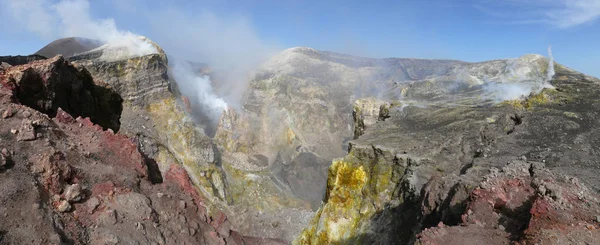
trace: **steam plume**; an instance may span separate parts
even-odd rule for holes
[[[554,64],[554,59],[552,53],[552,47],[550,46],[548,46],[548,53],[549,57],[547,73],[547,82],[551,81],[554,75],[555,75]]]
[[[215,127],[222,112],[227,109],[227,103],[213,92],[210,79],[208,76],[202,76],[194,73],[193,69],[189,63],[176,60],[171,62],[171,66],[170,75],[176,80],[180,90],[185,96],[191,100],[193,110],[197,112],[197,116],[208,135],[214,134]],[[202,108],[197,108],[199,106]]]

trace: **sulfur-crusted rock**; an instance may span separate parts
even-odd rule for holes
[[[477,107],[490,106],[506,99],[518,99],[532,91],[537,92],[546,87],[548,60],[540,55],[526,55],[518,58],[472,63],[448,60],[391,59],[369,59],[300,47],[286,50],[273,56],[256,71],[242,100],[241,107],[224,114],[217,129],[215,138],[229,186],[229,192],[234,203],[247,202],[254,206],[277,207],[278,203],[269,203],[267,196],[282,196],[289,200],[295,198],[310,202],[312,209],[322,198],[327,176],[326,170],[332,159],[342,157],[348,150],[348,142],[367,131],[380,121],[386,121],[410,107]],[[244,190],[253,187],[247,176],[251,176],[269,191],[256,190],[264,196],[258,199],[246,196]],[[278,209],[270,209],[255,216],[263,216],[266,212],[277,213]],[[414,123],[425,126],[430,118]],[[517,87],[521,93],[507,93]],[[252,172],[246,175],[236,174],[236,172]],[[471,108],[463,108],[465,113]],[[394,133],[387,133],[393,137]]]

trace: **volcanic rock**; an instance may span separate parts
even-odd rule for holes
[[[418,240],[423,244],[469,244],[494,243],[504,244],[514,241],[524,241],[528,244],[548,242],[554,231],[566,226],[575,225],[559,243],[577,243],[576,237],[586,229],[592,232],[580,238],[582,242],[595,240],[594,227],[587,224],[595,217],[591,212],[581,216],[566,213],[563,220],[543,217],[544,225],[536,228],[527,216],[543,210],[556,210],[571,207],[576,211],[580,200],[586,200],[594,210],[597,192],[580,186],[597,186],[600,181],[595,169],[584,163],[592,163],[597,156],[596,143],[587,139],[598,137],[599,133],[593,126],[598,120],[598,114],[593,112],[600,104],[593,94],[600,91],[600,80],[571,70],[556,64],[556,74],[549,84],[553,86],[534,91],[526,97],[490,103],[485,98],[487,91],[473,88],[456,91],[458,98],[467,98],[475,92],[484,97],[458,101],[446,96],[444,90],[434,98],[426,95],[419,80],[406,90],[404,99],[399,101],[402,106],[387,113],[385,120],[378,120],[365,129],[357,139],[350,142],[347,156],[334,160],[329,170],[325,201],[310,224],[294,242],[298,244],[323,244],[328,243],[351,244],[411,244]],[[504,169],[503,183],[490,189],[493,195],[477,201],[484,192],[475,188],[500,175],[496,169]],[[522,62],[533,62],[527,80],[543,74],[542,61],[526,55]],[[571,185],[560,184],[564,175],[576,176],[583,183]],[[545,174],[538,181],[535,173],[545,171],[537,166],[544,163],[551,174]],[[473,69],[499,63],[503,61],[467,65]],[[538,201],[552,199],[554,207]],[[427,80],[430,87],[442,77]],[[504,170],[505,165],[517,161],[528,161],[512,165]],[[355,107],[355,115],[361,115],[362,107]],[[569,193],[582,193],[572,197]],[[425,229],[430,229],[418,236]]]
[[[66,58],[81,70],[88,70],[96,85],[116,91],[123,100],[118,134],[103,131],[92,123],[98,121],[71,117],[72,109],[56,110],[54,121],[68,137],[91,139],[59,143],[51,125],[33,128],[48,139],[49,149],[29,158],[42,186],[52,197],[75,183],[90,191],[87,202],[72,204],[82,223],[97,228],[86,230],[67,230],[66,234],[89,234],[89,238],[71,238],[90,243],[228,243],[269,243],[265,240],[243,237],[249,234],[308,244],[347,243],[410,244],[416,242],[436,242],[438,238],[454,241],[455,237],[438,235],[450,229],[461,234],[487,234],[499,241],[524,241],[523,233],[543,240],[544,229],[522,231],[528,220],[522,217],[534,192],[567,206],[572,200],[563,195],[576,192],[573,186],[561,187],[555,176],[575,175],[587,186],[597,186],[597,174],[590,167],[596,156],[596,130],[598,80],[556,64],[556,76],[547,82],[548,59],[538,55],[527,55],[517,58],[474,63],[446,60],[394,59],[369,59],[304,48],[293,48],[278,54],[257,70],[237,110],[229,108],[221,117],[213,140],[198,126],[191,101],[180,94],[176,83],[169,76],[167,55],[154,43],[157,53],[138,57],[126,55],[122,47],[103,46],[83,48]],[[512,188],[512,192],[488,191],[484,179],[494,179],[507,162],[513,163],[502,179],[510,183],[493,188]],[[7,83],[9,93],[0,90],[0,102],[11,104],[20,100],[16,83]],[[541,161],[553,174],[545,185],[530,174]],[[501,210],[492,210],[477,200],[494,201]],[[594,217],[585,213],[584,218],[569,217],[564,220],[587,220]],[[507,94],[506,87],[521,89],[518,94]],[[111,209],[110,222],[98,222]],[[20,128],[20,123],[6,124],[7,130]],[[23,120],[17,114],[2,121]],[[564,221],[550,219],[549,227]],[[94,147],[118,154],[100,153]],[[592,230],[592,224],[582,223],[582,227]],[[503,199],[505,193],[519,198]],[[18,143],[35,144],[39,139]],[[461,223],[470,229],[456,228]]]
[[[64,198],[68,201],[72,203],[73,202],[78,202],[82,200],[83,199],[83,195],[81,186],[78,184],[72,184],[74,185],[70,185],[65,188]]]
[[[119,120],[122,108],[120,96],[109,88],[96,84],[88,72],[84,69],[80,69],[72,65],[60,55],[51,59],[32,62],[28,64],[11,67],[0,75],[3,86],[8,87],[17,101],[32,108],[47,114],[53,118],[56,114],[59,107],[76,116],[90,117],[93,121],[106,128],[111,128],[116,131],[119,129]]]

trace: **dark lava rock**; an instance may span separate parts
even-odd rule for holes
[[[55,116],[59,108],[75,116],[91,117],[91,120],[105,128],[111,128],[115,132],[119,130],[123,99],[113,89],[101,84],[96,84],[90,74],[85,69],[76,67],[67,61],[60,55],[51,59],[36,61],[28,64],[10,67],[0,78],[0,82],[13,90],[13,96],[21,103],[47,114],[51,117]]]

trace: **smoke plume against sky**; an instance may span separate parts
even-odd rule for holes
[[[143,55],[158,52],[150,43],[140,40],[137,34],[121,29],[125,26],[137,25],[138,29],[145,30],[142,34],[159,44],[169,55],[172,76],[177,82],[183,94],[190,98],[196,109],[201,111],[205,123],[216,124],[221,112],[229,106],[240,109],[242,96],[247,87],[252,70],[276,50],[273,45],[269,45],[261,39],[248,20],[242,16],[234,15],[221,15],[205,10],[195,13],[186,12],[176,4],[166,1],[157,8],[153,8],[143,2],[134,0],[108,1],[101,3],[115,10],[115,14],[127,15],[130,22],[117,23],[112,16],[101,18],[93,16],[90,5],[99,3],[85,0],[0,0],[5,11],[9,12],[17,23],[26,29],[49,41],[63,37],[82,37],[100,40],[110,45],[127,47],[131,55]],[[201,62],[210,65],[213,77],[199,75],[193,67],[182,61]],[[218,96],[214,91],[220,91]]]

